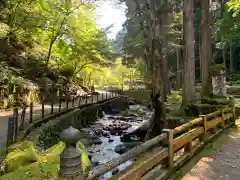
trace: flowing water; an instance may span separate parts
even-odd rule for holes
[[[120,154],[116,153],[115,150],[116,147],[125,143],[122,143],[120,137],[125,133],[131,132],[137,128],[138,128],[144,124],[150,117],[151,116],[151,112],[144,107],[143,107],[139,105],[134,105],[129,107],[130,110],[136,110],[140,108],[144,110],[144,115],[142,116],[132,116],[110,115],[106,115],[102,118],[100,119],[94,124],[87,128],[84,129],[89,132],[94,132],[93,134],[97,135],[101,142],[102,143],[93,144],[92,146],[88,147],[88,150],[91,156],[91,160],[93,164],[93,166],[97,166],[102,165],[111,160],[120,156]],[[131,160],[128,161],[122,164],[112,171],[107,173],[103,175],[100,179],[107,179],[111,177],[113,175],[132,164]],[[117,130],[111,131],[113,130],[106,127],[111,127],[115,124],[119,124],[118,125],[120,128],[117,128]],[[125,126],[124,130],[120,127],[124,127]]]

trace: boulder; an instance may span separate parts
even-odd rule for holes
[[[121,141],[123,142],[127,142],[144,141],[145,139],[145,137],[149,126],[149,122],[145,122],[142,126],[134,130],[133,131],[123,135],[121,138]],[[179,117],[167,117],[168,122],[170,130],[185,123],[185,120],[183,118]]]
[[[136,129],[131,132],[126,134],[121,137],[121,141],[124,142],[128,142],[137,141],[133,139],[136,139],[131,137],[138,137],[138,139],[136,140],[144,141],[147,131],[148,127],[149,127],[149,123],[147,122],[145,123],[140,127]]]
[[[139,145],[142,143],[138,141],[136,142],[126,143],[118,145],[115,147],[115,152],[119,154],[122,154],[137,146],[138,145]]]
[[[136,105],[136,103],[134,101],[130,100],[128,101],[128,105]]]

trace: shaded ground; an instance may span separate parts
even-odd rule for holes
[[[221,180],[219,179],[228,180],[236,180],[240,179],[240,124],[238,119],[236,122],[236,127],[232,128],[225,132],[215,140],[212,144],[208,144],[201,152],[188,163],[179,171],[177,173],[177,177],[174,179],[189,180]]]
[[[6,144],[7,136],[8,122],[9,116],[10,118],[13,114],[13,112],[11,111],[4,111],[0,112],[0,157]],[[38,119],[41,118],[41,105],[37,104],[33,106],[33,121]],[[87,102],[87,104],[89,104],[97,102],[97,100],[100,101],[105,99],[110,98],[110,94],[108,92],[107,97],[105,93],[104,96],[100,95],[99,95],[98,99],[95,95],[94,98],[90,97],[88,97]],[[51,112],[51,106],[49,105],[44,105],[45,116],[50,114]],[[29,108],[27,108],[25,118],[25,122],[29,122]],[[78,106],[79,104],[78,100],[77,102],[76,100],[73,105],[70,101],[69,104],[69,108]],[[54,112],[58,112],[59,110],[59,104],[57,103],[55,104],[54,105]],[[62,112],[65,108],[66,110],[66,102],[63,102],[61,106],[62,108],[61,107]],[[84,99],[80,101],[80,105],[86,104],[86,100]],[[19,109],[19,116],[21,116],[21,112]]]

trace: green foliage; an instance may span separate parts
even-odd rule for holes
[[[240,9],[240,4],[239,0],[231,0],[226,3],[227,9],[229,12],[232,11],[233,11],[233,17],[235,17],[239,15]]]
[[[87,173],[89,170],[91,166],[91,160],[90,162],[86,147],[79,141],[78,141],[76,146],[78,151],[81,153],[81,157],[82,167],[83,172]]]
[[[121,113],[121,115],[126,116],[135,116],[135,117],[139,116],[143,116],[145,113],[145,111],[143,109],[139,108],[135,110],[126,110]]]
[[[132,67],[127,67],[127,65],[122,65],[122,63],[121,58],[118,58],[110,67],[104,66],[106,67],[94,66],[88,66],[88,67],[84,69],[84,73],[82,74],[85,74],[86,78],[85,78],[87,82],[85,84],[91,85],[94,84],[95,88],[102,87],[112,87],[122,89],[129,89],[131,85],[124,82],[136,82],[137,80],[141,80],[141,74],[139,73],[138,66]]]
[[[59,170],[59,165],[60,155],[63,151],[66,145],[62,142],[60,142],[49,149],[44,153],[39,153],[36,149],[35,145],[31,142],[24,141],[26,142],[21,142],[13,145],[9,147],[9,152],[6,157],[1,168],[8,171],[0,177],[1,180],[12,179],[23,179],[27,180],[34,179],[39,180],[47,177],[48,178],[57,179]]]
[[[167,109],[169,110],[169,114],[174,115],[172,116],[176,116],[181,115],[181,110],[180,110],[182,102],[182,96],[181,96],[179,91],[173,91],[167,98]]]
[[[0,180],[15,179],[30,180],[34,179],[36,180],[40,180],[45,178],[56,179],[58,178],[59,172],[60,155],[64,151],[65,147],[65,143],[61,142],[61,141],[55,145],[46,150],[45,152],[41,153],[37,151],[35,146],[32,142],[24,141],[26,142],[21,142],[13,145],[8,148],[9,152],[3,163],[1,169],[5,169],[8,171],[0,177]],[[84,173],[87,173],[90,167],[91,167],[91,163],[88,157],[87,151],[83,144],[79,141],[77,144],[77,149],[81,154],[82,168]]]
[[[233,105],[234,103],[234,101],[230,99],[219,97],[202,97],[201,99],[201,103],[205,104],[216,105]]]
[[[217,45],[217,47],[221,49],[226,45],[226,41],[227,42],[234,39],[238,39],[240,35],[240,25],[239,16],[235,16],[236,11],[232,14],[235,14],[232,16],[229,12],[233,10],[234,9],[234,5],[232,5],[232,1],[230,1],[224,5],[227,11],[223,13],[223,17],[217,21],[216,25],[218,34],[218,38],[220,42]]]
[[[240,80],[240,74],[234,74],[236,73],[232,74],[229,75],[227,80],[233,82]]]
[[[0,22],[0,39],[1,39],[7,36],[10,30],[9,26],[7,24],[3,23]]]
[[[87,1],[74,1],[56,0],[52,1],[44,0],[13,0],[6,1],[0,11],[0,39],[6,37],[1,44],[2,47],[0,53],[1,63],[7,62],[0,65],[0,81],[1,89],[4,89],[5,97],[13,97],[12,100],[6,100],[1,98],[1,107],[7,108],[12,106],[15,102],[20,103],[24,102],[29,103],[30,99],[37,101],[38,97],[37,93],[32,91],[28,98],[20,93],[10,93],[10,86],[19,87],[21,91],[26,83],[19,76],[34,82],[42,90],[48,93],[43,94],[48,98],[46,94],[50,94],[60,87],[65,92],[69,92],[69,88],[72,84],[79,85],[74,80],[81,77],[81,79],[87,78],[89,74],[84,69],[91,68],[95,70],[95,67],[100,68],[106,64],[106,60],[108,60],[112,54],[105,32],[97,27],[95,13],[96,9],[95,4]],[[16,79],[14,83],[12,79]]]

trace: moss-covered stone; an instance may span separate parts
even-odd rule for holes
[[[205,104],[216,105],[227,105],[232,106],[234,104],[234,100],[232,99],[220,97],[202,97],[201,99],[201,103]]]
[[[216,111],[225,107],[228,107],[225,105],[219,105],[203,104],[191,104],[193,105],[189,105],[185,108],[185,112],[187,116],[192,117],[196,117],[200,115],[207,114],[211,113],[212,112]]]
[[[212,66],[211,69],[211,74],[212,76],[216,76],[225,71],[225,66],[222,64],[216,64]]]

